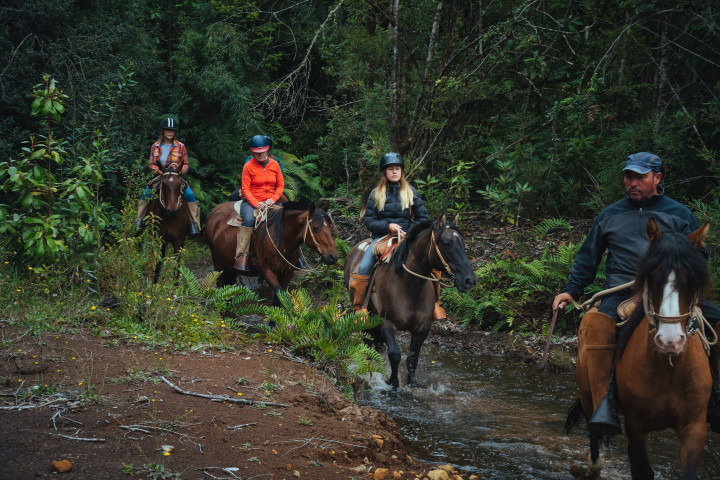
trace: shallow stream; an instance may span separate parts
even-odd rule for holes
[[[466,353],[448,351],[426,344],[423,348],[416,376],[418,387],[411,389],[404,387],[397,393],[389,392],[379,377],[372,380],[370,390],[359,395],[359,403],[384,411],[400,426],[411,454],[417,458],[441,464],[452,464],[466,475],[474,473],[486,479],[564,479],[572,479],[569,469],[572,462],[585,464],[590,445],[584,422],[566,435],[564,429],[566,414],[576,396],[575,375],[540,371],[535,367],[491,356],[471,356]],[[673,430],[650,435],[650,453],[657,480],[679,479],[679,445]],[[616,437],[608,447],[602,447],[606,460],[602,479],[630,479],[625,437]],[[700,479],[720,479],[720,434],[709,432]],[[401,367],[401,384],[407,376]]]

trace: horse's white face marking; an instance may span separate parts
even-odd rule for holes
[[[325,227],[329,226],[328,225],[324,219],[323,221],[323,226]]]
[[[659,322],[657,330],[654,339],[657,346],[662,352],[670,354],[677,354],[681,352],[687,339],[681,322],[669,323]],[[658,314],[664,317],[675,317],[680,315],[679,294],[676,288],[676,276],[674,272],[671,272],[668,277],[668,281],[664,287],[662,302],[659,309]]]
[[[453,234],[454,237],[459,237],[459,234],[458,233],[454,231]]]

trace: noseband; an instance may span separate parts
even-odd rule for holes
[[[698,334],[706,354],[710,355],[710,346],[715,345],[718,339],[715,331],[705,318],[698,304],[699,299],[695,296],[690,304],[689,312],[676,316],[665,316],[661,315],[655,311],[653,303],[648,292],[647,282],[643,288],[643,294],[642,296],[645,315],[651,327],[649,334],[654,335],[660,323],[664,323],[671,324],[680,323],[689,317],[685,327],[685,332],[688,337]],[[709,341],[706,336],[704,327],[708,327],[708,329],[712,334],[713,339]]]
[[[161,181],[158,195],[159,201],[163,209],[167,210],[167,207],[163,192],[162,183]],[[181,193],[178,197],[176,209],[179,209],[181,204],[182,198],[182,187],[181,189]],[[161,175],[161,177],[168,175],[174,175],[179,176],[180,174],[176,172],[166,172]]]

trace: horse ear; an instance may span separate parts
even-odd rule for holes
[[[706,222],[705,225],[693,232],[687,237],[690,242],[696,249],[700,248],[705,245],[704,240],[707,234],[709,227],[709,222]]]
[[[651,243],[657,240],[662,236],[662,232],[654,218],[655,217],[650,217],[647,223],[646,227],[647,237]]]
[[[460,214],[459,211],[453,218],[451,222],[453,225],[458,226],[459,222]]]
[[[325,200],[322,204],[320,208],[322,210],[326,212],[328,211],[329,207],[329,201]]]
[[[447,214],[443,213],[438,220],[436,225],[437,225],[438,228],[442,227],[445,224],[446,220],[446,215]]]

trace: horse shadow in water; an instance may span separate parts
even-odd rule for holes
[[[179,173],[169,166],[157,179],[151,182],[151,187],[156,191],[156,196],[148,203],[148,215],[153,215],[158,219],[157,232],[162,242],[160,257],[155,268],[153,281],[157,282],[168,244],[172,244],[175,254],[179,254],[184,245],[190,221],[189,211],[184,195],[184,190],[187,185]],[[156,231],[153,227],[152,232]]]
[[[396,338],[396,331],[407,331],[411,334],[410,353],[407,357],[407,385],[412,386],[421,348],[429,333],[432,324],[435,295],[433,269],[442,271],[447,274],[458,291],[465,292],[472,289],[477,281],[466,254],[464,239],[456,226],[457,218],[449,223],[444,214],[436,221],[429,220],[417,223],[408,231],[404,239],[394,250],[389,262],[378,265],[372,277],[370,291],[369,311],[385,319],[384,323],[370,330],[374,345],[380,352],[382,344],[387,346],[392,375],[385,381],[395,389],[399,387],[398,370],[401,354]],[[344,274],[344,285],[348,290],[351,274],[356,272],[364,252],[360,250],[358,244],[353,247],[347,255]]]
[[[676,431],[680,442],[680,462],[683,479],[696,479],[706,441],[706,419],[712,379],[706,351],[705,322],[697,303],[709,287],[710,279],[706,260],[701,250],[708,228],[708,224],[686,237],[678,233],[662,233],[654,218],[649,218],[646,229],[650,244],[638,267],[634,289],[643,299],[618,334],[615,357],[615,369],[617,381],[617,405],[623,414],[632,479],[647,480],[655,478],[647,453],[647,436],[649,432],[671,428]],[[587,420],[599,405],[598,395],[593,396],[588,372],[583,366],[587,358],[578,346],[577,374],[581,397],[569,414],[566,427],[571,428],[583,414]],[[602,466],[599,456],[600,434],[590,432],[589,478],[599,478]]]
[[[250,260],[252,275],[264,279],[275,292],[273,304],[279,306],[278,292],[286,290],[296,271],[303,244],[319,253],[324,264],[333,265],[338,261],[338,255],[333,234],[335,229],[331,216],[327,212],[328,204],[316,208],[315,203],[285,202],[283,206],[267,209],[267,219],[258,224],[252,235],[250,245]],[[239,273],[234,267],[237,239],[237,228],[226,223],[237,216],[233,202],[225,202],[215,207],[206,220],[206,237],[210,248],[215,271],[222,272],[217,285],[234,284]]]

